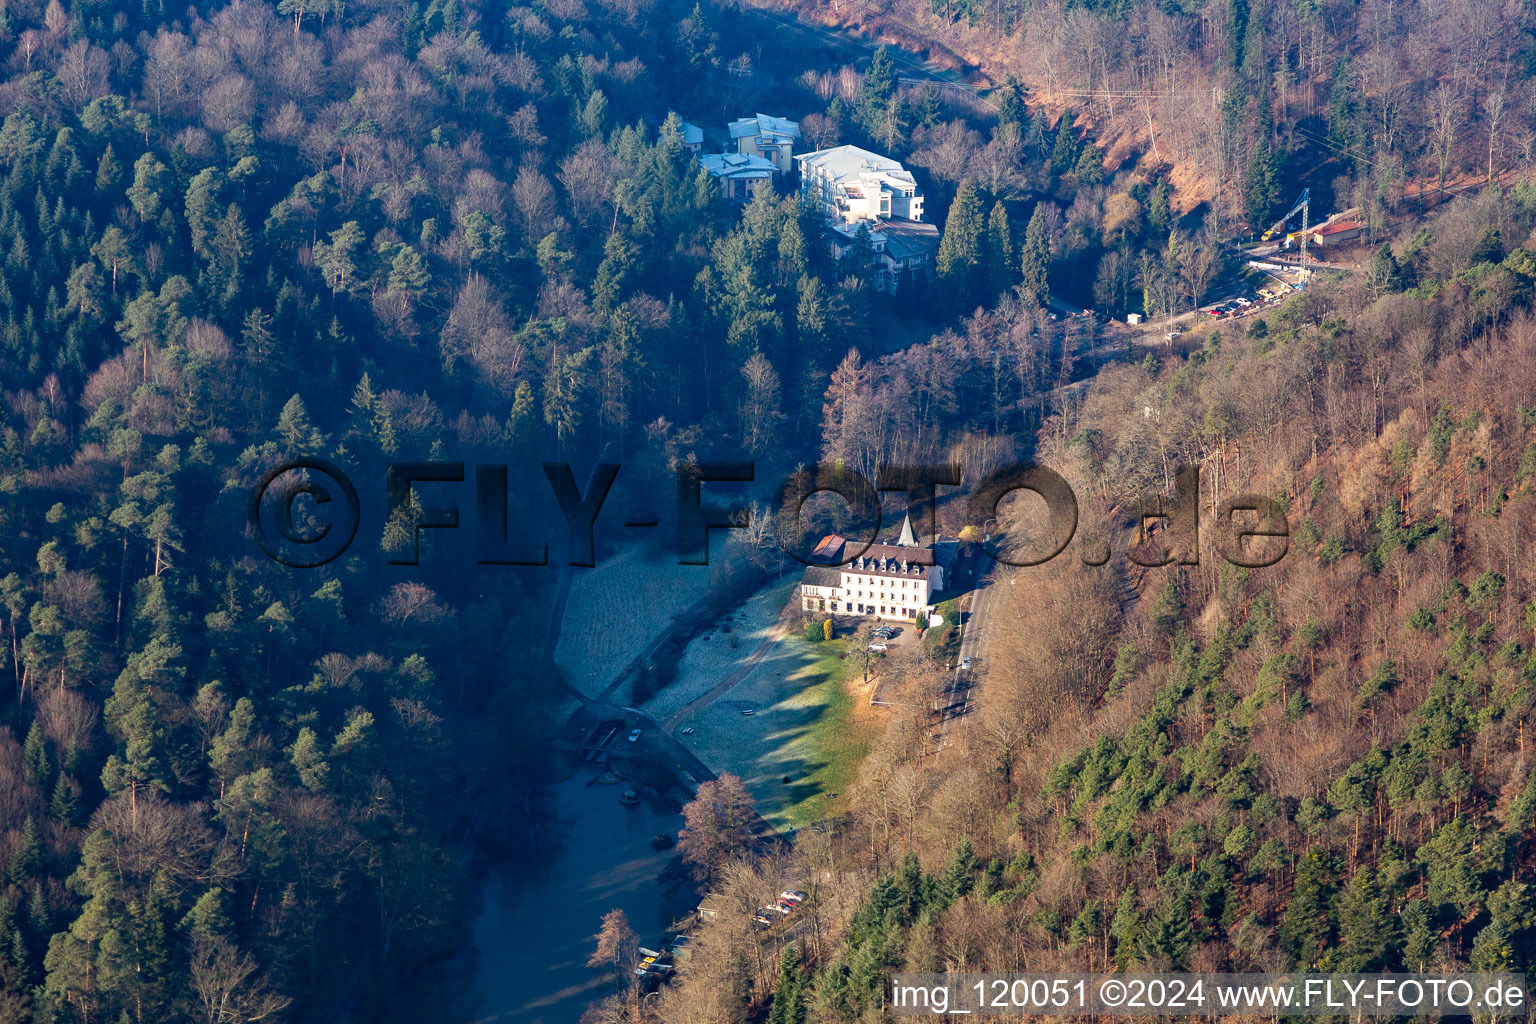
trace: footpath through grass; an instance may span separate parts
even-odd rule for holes
[[[679,737],[716,771],[740,775],[765,818],[779,829],[796,829],[838,812],[874,737],[874,727],[857,714],[856,698],[844,683],[858,669],[855,660],[839,658],[850,649],[848,641],[813,642],[793,634],[779,641],[749,677],[686,723],[695,732]]]

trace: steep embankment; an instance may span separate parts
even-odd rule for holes
[[[1120,168],[1130,163],[1148,173],[1164,168],[1173,187],[1175,208],[1184,213],[1214,196],[1215,184],[1194,159],[1166,140],[1162,122],[1178,114],[1191,96],[1215,97],[1190,82],[1177,93],[1153,100],[1118,91],[1106,78],[1096,87],[1091,64],[1084,83],[1076,70],[1058,66],[1057,51],[1063,42],[1057,29],[1065,26],[1020,27],[1009,33],[938,18],[921,5],[896,0],[820,5],[798,0],[753,0],[752,6],[775,17],[792,17],[813,30],[836,35],[854,48],[870,50],[883,44],[919,56],[923,63],[905,65],[902,73],[942,82],[985,99],[1012,76],[1024,86],[1029,107],[1052,123],[1067,114],[1105,151],[1107,168]]]

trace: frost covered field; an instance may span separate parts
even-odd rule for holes
[[[674,618],[703,597],[711,580],[709,567],[676,564],[676,557],[636,546],[600,561],[594,569],[576,569],[554,658],[574,687],[587,696],[595,699],[634,658],[671,624]]]

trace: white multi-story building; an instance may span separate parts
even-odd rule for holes
[[[773,164],[777,173],[788,174],[792,168],[793,148],[800,135],[798,124],[787,119],[759,113],[749,118],[743,118],[730,123],[727,129],[738,153],[765,158]]]
[[[932,550],[918,545],[908,519],[896,544],[872,544],[845,565],[807,566],[800,587],[803,610],[810,613],[841,614],[907,621],[932,614],[933,596],[942,590],[944,569],[938,564],[921,564],[934,561]],[[818,555],[838,559],[850,542],[834,536],[825,538],[817,548]]]
[[[923,218],[923,196],[913,177],[899,161],[849,145],[794,156],[800,167],[802,195],[820,206],[833,224],[853,224],[862,220],[875,221],[897,219],[920,222]]]

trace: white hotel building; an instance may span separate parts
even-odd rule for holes
[[[853,225],[860,221],[903,220],[921,222],[923,218],[923,195],[914,178],[898,160],[849,145],[794,156],[800,167],[802,194],[806,199],[819,205],[834,225]]]
[[[932,596],[942,590],[944,569],[939,564],[920,564],[918,560],[934,561],[934,551],[918,546],[907,521],[897,544],[871,544],[846,565],[807,566],[800,585],[803,612],[862,616],[905,621],[932,614]],[[851,555],[858,545],[835,535],[824,539],[816,550],[818,557],[840,558],[846,548]]]

